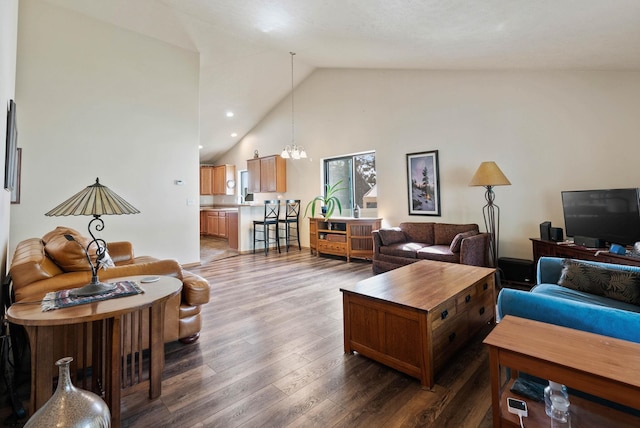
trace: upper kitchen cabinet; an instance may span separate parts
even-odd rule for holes
[[[235,165],[222,165],[214,167],[213,176],[213,195],[234,195],[235,193],[236,182],[235,181],[236,169]]]
[[[235,165],[224,165],[214,166],[200,165],[200,195],[235,195],[235,176],[236,170]]]
[[[249,193],[260,193],[273,192],[282,193],[286,192],[286,160],[277,155],[264,157],[251,159],[247,161]]]
[[[200,168],[200,195],[213,195],[213,167],[209,166],[201,165]]]

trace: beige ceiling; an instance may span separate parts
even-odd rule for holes
[[[317,68],[458,69],[509,69],[640,70],[640,0],[45,0],[51,3],[200,53],[201,67],[201,160],[210,160],[226,151],[263,118],[265,114],[290,93],[291,83],[290,51],[296,52],[294,67],[296,85]],[[224,115],[229,109],[236,113],[232,119]]]

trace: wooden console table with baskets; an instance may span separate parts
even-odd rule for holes
[[[311,252],[317,255],[324,254],[328,254],[346,257],[348,263],[352,257],[354,258],[372,259],[373,255],[373,241],[371,231],[381,228],[381,218],[355,218],[333,217],[329,219],[321,218],[309,218],[310,224],[310,246]]]
[[[527,402],[529,414],[524,423],[527,428],[549,427],[550,419],[545,413],[544,404],[518,395],[509,390],[520,371],[564,384],[569,387],[635,409],[640,409],[640,344],[536,321],[506,315],[483,342],[489,346],[490,358],[493,427],[520,427],[518,417],[507,410],[507,397],[520,398]],[[640,427],[640,418],[586,399],[570,394],[572,427]],[[511,369],[511,378],[503,381],[500,376],[506,366]]]
[[[162,276],[155,282],[141,285],[145,292],[137,295],[105,300],[43,312],[39,304],[14,304],[7,310],[7,317],[10,322],[26,327],[31,349],[31,385],[30,416],[52,396],[55,365],[53,353],[55,339],[70,343],[70,350],[76,350],[72,367],[80,368],[87,353],[82,331],[92,330],[92,339],[91,362],[85,362],[92,367],[91,386],[75,385],[81,388],[88,389],[103,397],[111,412],[112,427],[120,427],[120,401],[123,384],[131,377],[137,377],[137,384],[131,388],[149,385],[149,398],[158,398],[161,393],[161,377],[164,366],[164,317],[166,301],[181,291],[182,283],[178,278]],[[141,359],[135,364],[136,358],[131,357],[130,367],[126,370],[128,359],[126,349],[141,356],[140,340],[130,333],[125,335],[126,327],[141,322],[144,311],[148,311],[150,348],[148,381],[141,380],[142,363]],[[114,282],[126,280],[140,282],[146,276],[132,276],[110,280]],[[64,338],[55,335],[60,326],[70,329]],[[75,336],[78,343],[68,339]]]

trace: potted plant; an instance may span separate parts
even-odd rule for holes
[[[339,187],[342,183],[342,179],[333,185],[328,184],[324,185],[326,190],[324,195],[319,195],[307,204],[305,211],[305,218],[310,208],[311,210],[311,217],[315,217],[316,202],[321,202],[322,215],[327,219],[331,217],[336,208],[341,215],[342,209],[339,198],[335,195],[339,192],[347,189],[344,187]]]

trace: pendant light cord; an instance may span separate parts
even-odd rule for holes
[[[291,58],[291,107],[292,115],[291,113],[292,131],[292,145],[293,147],[295,140],[294,135],[294,62],[293,64],[295,52],[290,52]]]

